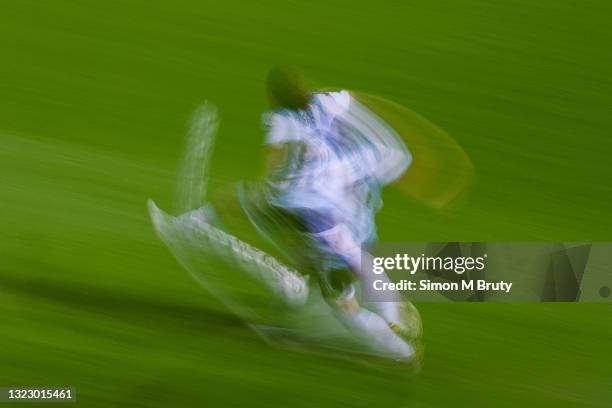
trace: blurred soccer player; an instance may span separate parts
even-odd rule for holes
[[[299,252],[302,259],[306,258],[316,271],[323,294],[337,316],[349,330],[359,335],[366,335],[371,341],[403,358],[411,358],[414,353],[413,347],[404,340],[419,336],[420,324],[409,324],[402,314],[411,313],[405,309],[414,307],[409,303],[402,303],[396,298],[389,302],[369,303],[371,310],[361,307],[356,298],[354,281],[360,279],[369,282],[372,277],[361,272],[362,248],[372,244],[376,238],[375,214],[382,206],[380,195],[381,188],[399,178],[408,168],[412,160],[409,151],[393,130],[360,103],[347,91],[312,93],[307,90],[301,75],[296,69],[274,68],[269,73],[267,80],[268,97],[272,110],[264,115],[264,123],[267,129],[266,143],[269,147],[264,193],[267,202],[281,218],[290,219],[309,244],[307,247],[291,249]]]

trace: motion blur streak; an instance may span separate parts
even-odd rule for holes
[[[211,104],[207,102],[197,108],[193,115],[191,126],[186,138],[185,148],[181,160],[177,180],[177,187],[175,201],[175,212],[181,214],[199,208],[205,205],[208,176],[209,164],[218,128],[218,114],[216,108]]]
[[[610,163],[612,116],[611,1],[524,0],[296,1],[179,0],[170,2],[127,0],[122,2],[5,0],[0,13],[0,92],[0,385],[70,385],[77,388],[78,406],[95,407],[406,407],[605,407],[612,401],[610,351],[612,323],[611,304],[417,304],[426,325],[427,361],[420,376],[414,379],[352,362],[271,348],[191,280],[154,234],[146,209],[146,199],[153,196],[161,208],[172,208],[176,170],[190,113],[206,98],[214,101],[223,115],[208,187],[211,194],[228,183],[249,178],[260,169],[260,115],[266,108],[262,81],[269,66],[282,60],[305,68],[307,76],[323,82],[382,96],[422,114],[452,135],[470,155],[478,180],[467,205],[444,216],[421,206],[411,206],[403,195],[389,190],[379,221],[381,239],[389,241],[609,241],[612,167]],[[249,225],[235,227],[242,238]]]

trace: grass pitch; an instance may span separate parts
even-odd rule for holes
[[[79,405],[95,407],[220,406],[302,407],[370,406],[534,406],[601,407],[610,405],[612,321],[611,304],[418,304],[425,325],[426,357],[423,373],[415,378],[354,365],[349,362],[271,349],[188,277],[153,234],[146,210],[146,198],[153,197],[166,209],[171,202],[176,166],[191,111],[206,98],[218,104],[222,120],[212,171],[211,189],[251,176],[260,169],[261,113],[266,107],[263,79],[268,68],[278,62],[301,66],[316,83],[338,85],[393,100],[416,111],[448,132],[471,155],[477,179],[467,204],[443,216],[425,208],[406,207],[400,194],[388,190],[379,220],[381,240],[610,241],[611,235],[612,168],[609,164],[612,95],[611,4],[604,1],[339,1],[335,2],[143,1],[112,2],[19,0],[3,2],[0,29],[3,47],[0,68],[0,226],[0,386],[76,386]]]

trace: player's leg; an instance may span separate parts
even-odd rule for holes
[[[343,260],[358,279],[367,287],[371,287],[375,279],[391,282],[386,274],[374,275],[364,272],[361,268],[362,257],[372,256],[367,252],[362,250],[361,246],[355,241],[348,227],[342,224],[338,224],[331,228],[311,234],[320,242],[325,249]],[[366,305],[384,320],[391,329],[404,338],[410,340],[420,338],[422,330],[420,317],[415,307],[409,302],[404,301],[398,294],[393,293],[388,302],[370,302]],[[334,282],[324,284],[327,294],[340,293],[343,289]],[[351,309],[355,308],[350,302],[343,301]]]
[[[361,306],[356,297],[355,289],[351,281],[354,280],[352,272],[345,269],[335,269],[321,273],[319,280],[322,294],[336,317],[352,335],[369,345],[374,354],[407,362],[411,362],[417,360],[418,353],[416,348],[392,330],[384,319],[377,314]]]

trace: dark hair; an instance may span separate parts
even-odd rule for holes
[[[286,67],[274,67],[269,72],[267,78],[267,85],[268,93],[279,107],[295,110],[304,109],[308,107],[310,97],[305,85],[301,72],[295,69]]]

